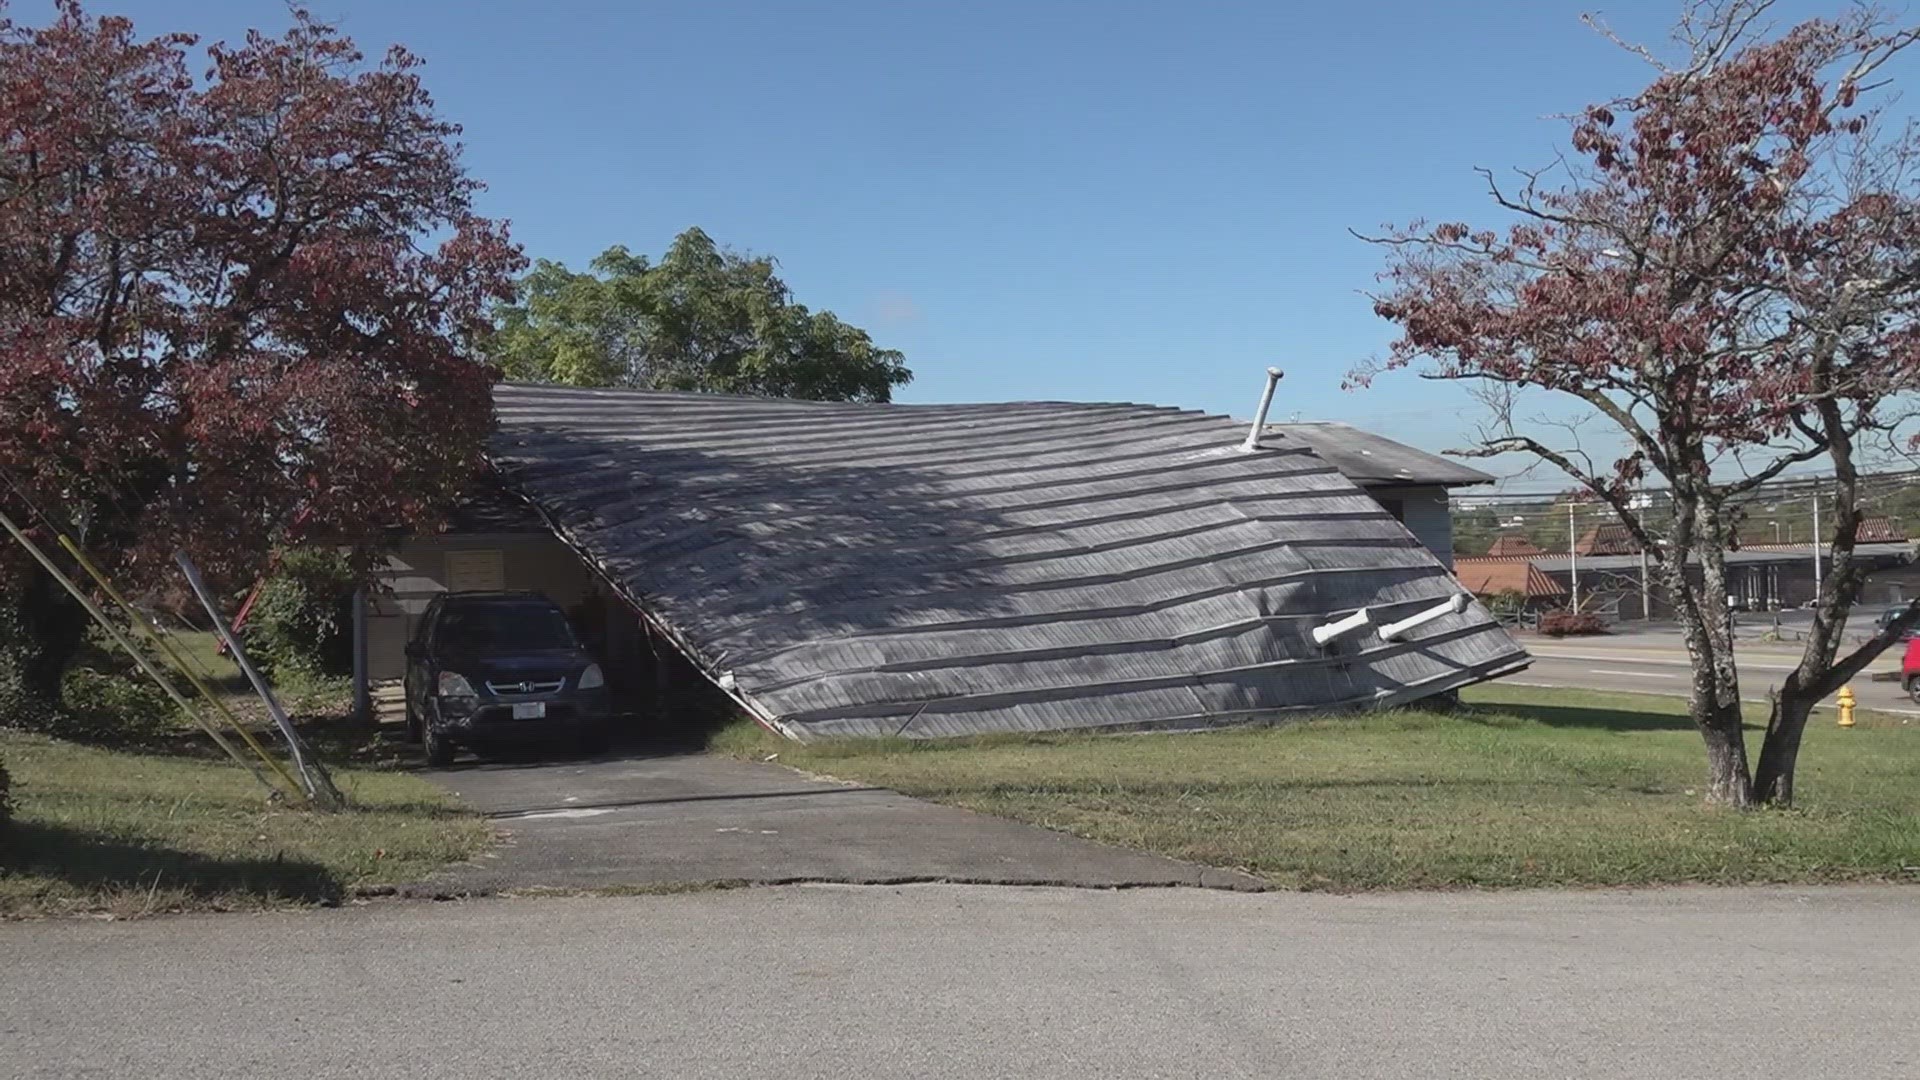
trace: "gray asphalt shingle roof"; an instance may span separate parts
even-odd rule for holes
[[[1305,443],[1350,479],[1364,486],[1401,484],[1463,486],[1493,483],[1496,477],[1463,464],[1337,421],[1267,424],[1262,431]]]
[[[1236,453],[1245,426],[1219,416],[1130,404],[870,405],[502,384],[495,393],[500,422],[492,453],[505,481],[541,507],[559,534],[761,718],[794,736],[886,734],[945,736],[989,731],[1197,726],[1313,710],[1405,702],[1524,666],[1528,657],[1476,604],[1386,644],[1371,630],[1322,650],[1309,639],[1311,627],[1369,605],[1383,624],[1444,601],[1461,587],[1405,529],[1335,469],[1300,444]]]

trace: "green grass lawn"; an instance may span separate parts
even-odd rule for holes
[[[1797,809],[1744,813],[1703,805],[1704,752],[1677,699],[1491,685],[1467,692],[1470,708],[1457,713],[1413,711],[1316,719],[1279,727],[1177,735],[996,737],[940,742],[885,740],[792,744],[739,724],[722,731],[716,747],[743,757],[777,755],[782,764],[1187,860],[1245,869],[1285,887],[1342,890],[1463,887],[1920,880],[1920,727],[1865,713],[1859,728],[1838,730],[1829,713],[1815,715],[1800,760]]]
[[[449,863],[471,857],[492,842],[489,827],[432,784],[406,773],[337,769],[333,775],[354,808],[332,815],[271,807],[249,774],[224,759],[103,749],[0,730],[0,759],[12,775],[13,823],[0,835],[0,916],[102,913],[133,915],[176,910],[244,908],[336,901],[373,886],[414,881]]]

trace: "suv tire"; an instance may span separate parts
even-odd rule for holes
[[[430,767],[443,768],[451,765],[454,761],[455,747],[445,736],[430,729],[426,728],[423,733],[426,762]]]

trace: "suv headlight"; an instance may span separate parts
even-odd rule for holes
[[[463,675],[450,671],[442,671],[439,676],[437,686],[437,695],[443,698],[477,698],[477,694],[472,685]]]
[[[598,663],[590,664],[580,675],[577,685],[578,689],[585,690],[600,688],[605,685],[604,673]]]

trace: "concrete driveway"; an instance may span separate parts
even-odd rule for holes
[[[941,882],[1111,887],[1184,885],[1253,890],[1264,884],[1257,878],[1146,855],[959,809],[934,805],[885,790],[813,779],[782,767],[704,755],[643,753],[592,760],[481,763],[425,774],[495,821],[506,834],[505,845],[480,861],[437,876],[412,890],[434,895],[478,894],[541,888],[582,889],[728,881],[760,883],[827,882],[870,884]]]

